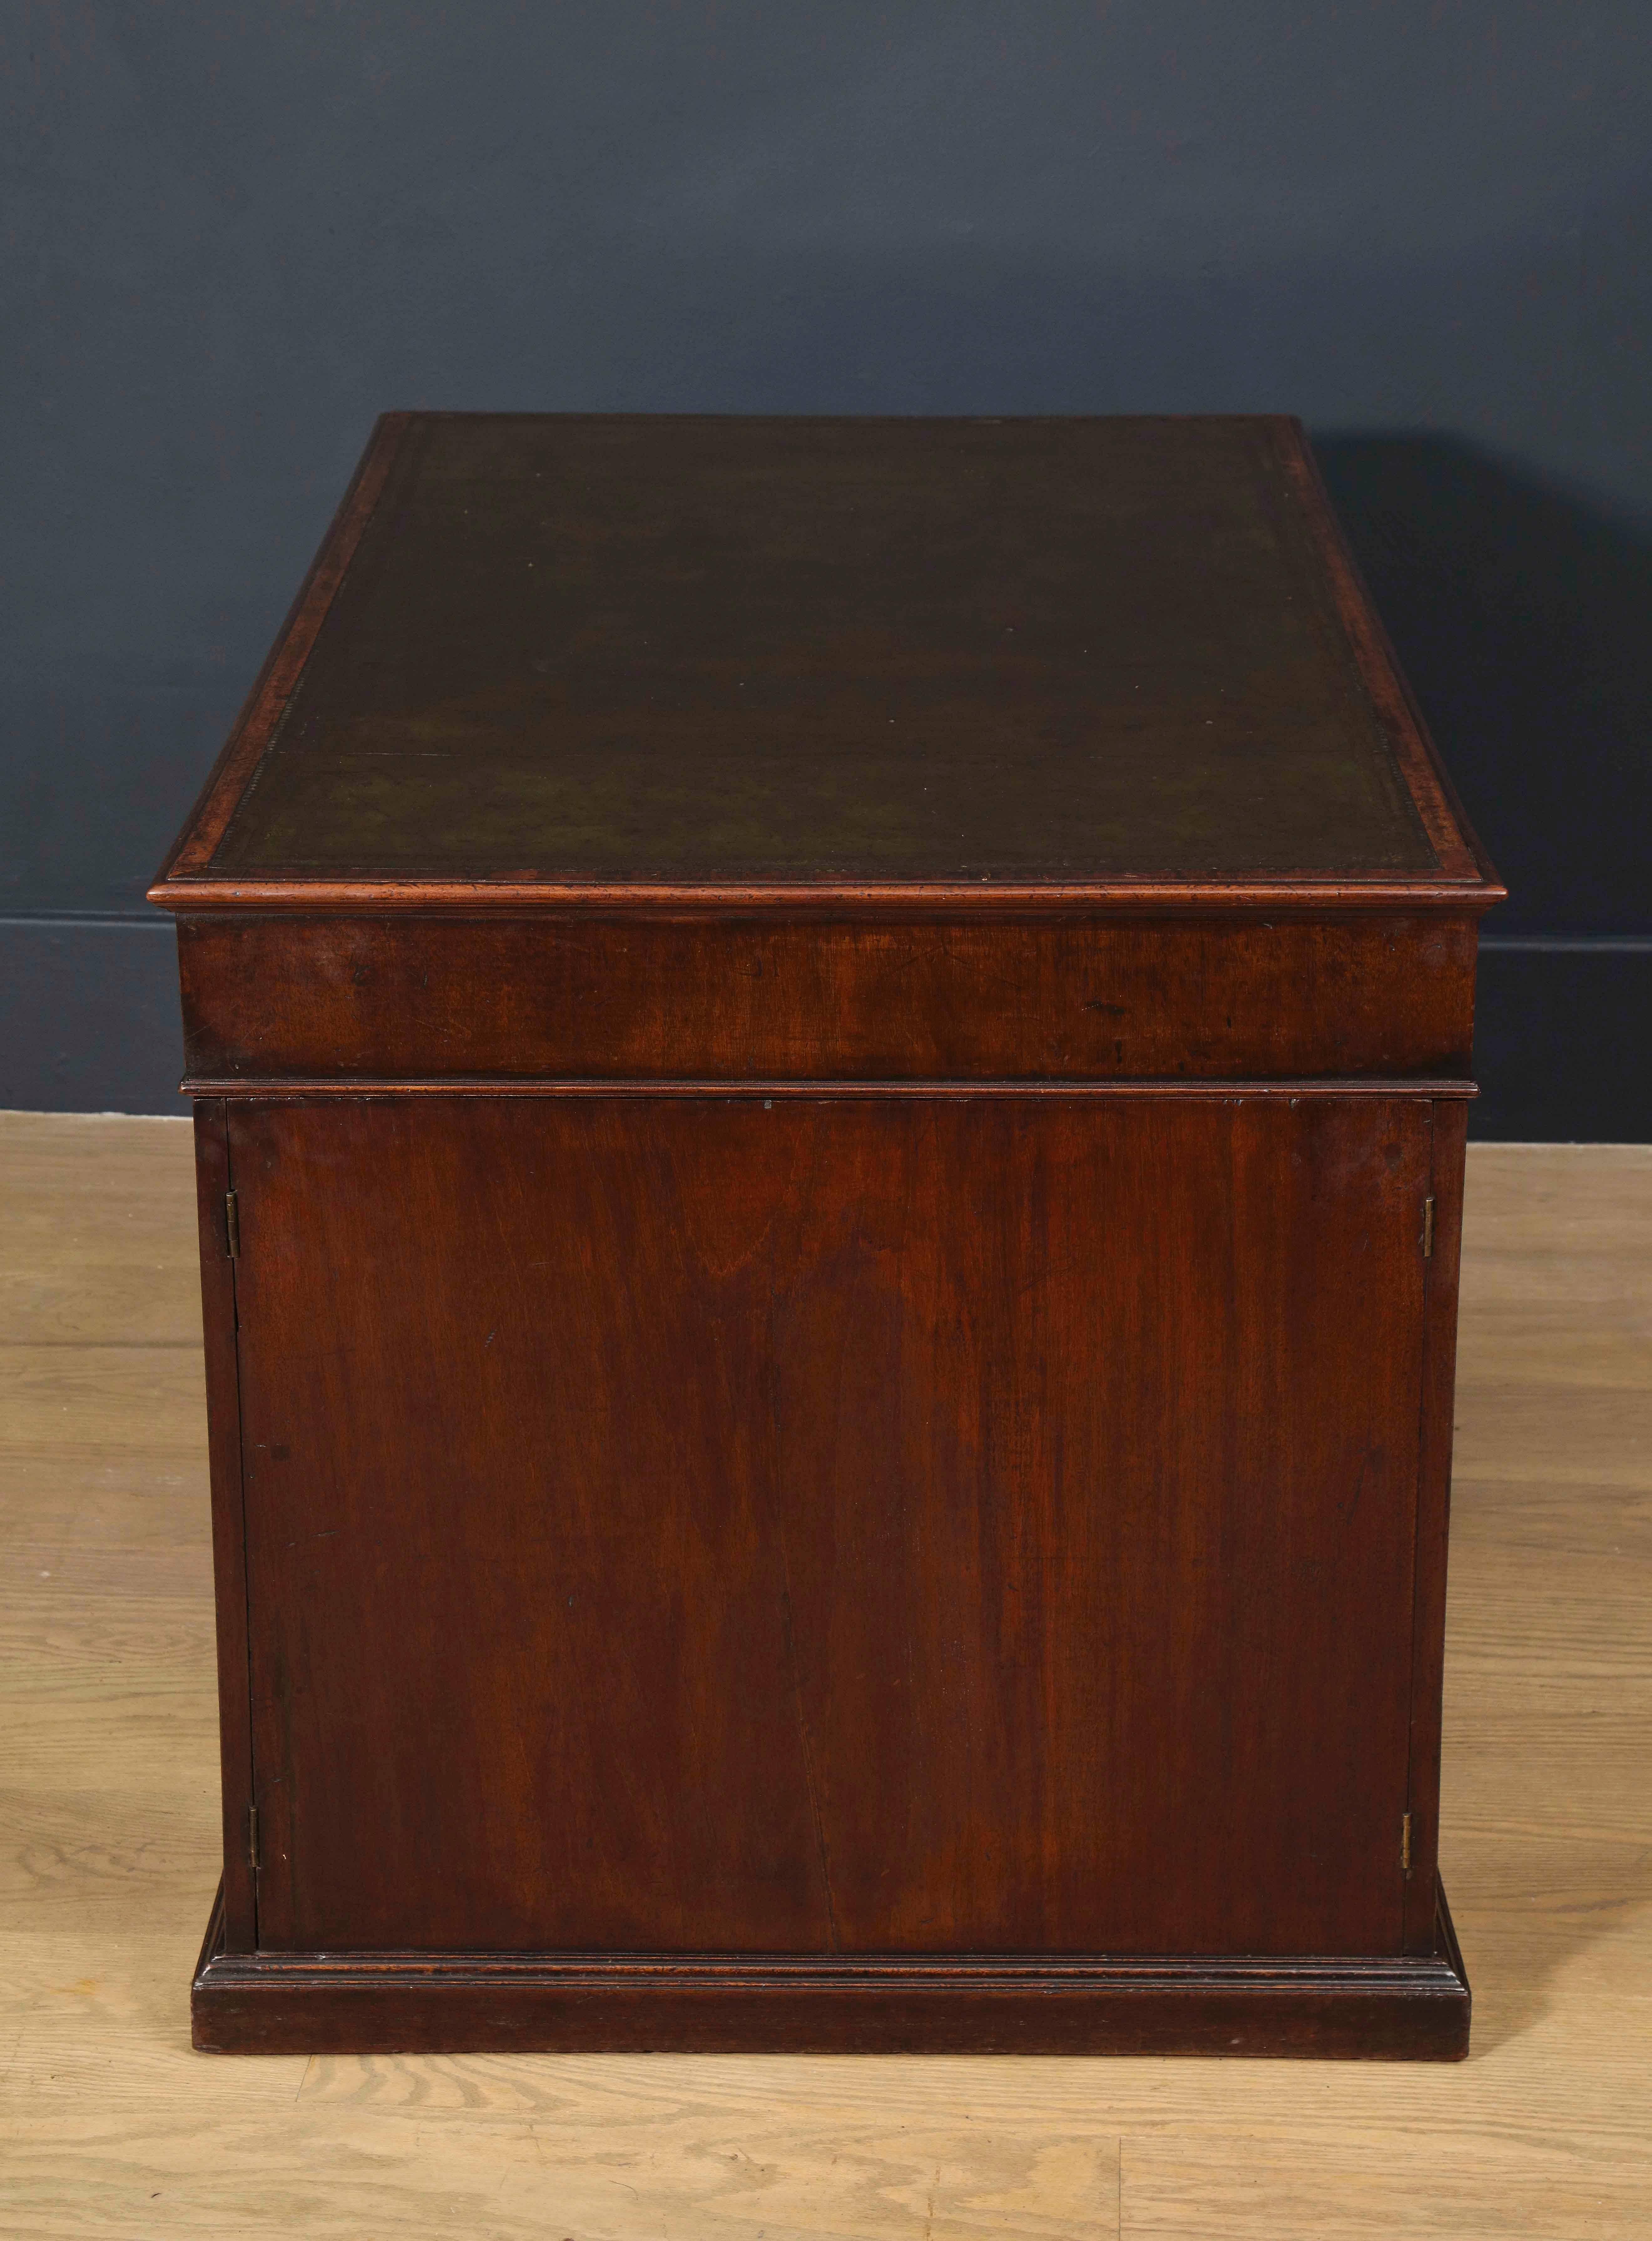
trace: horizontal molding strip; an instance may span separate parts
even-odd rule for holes
[[[217,880],[175,878],[149,890],[149,901],[178,915],[479,914],[554,913],[732,914],[754,912],[801,917],[860,913],[1319,913],[1329,909],[1401,914],[1428,910],[1477,914],[1503,899],[1504,890],[1481,882],[1422,877],[1257,879],[1192,882],[1122,876],[1085,882],[916,881],[569,884],[547,881],[472,881],[408,878]]]
[[[43,910],[0,913],[0,935],[11,932],[100,932],[135,931],[171,935],[177,923],[171,914],[150,909],[142,912]],[[1503,936],[1482,933],[1478,943],[1481,954],[1652,955],[1652,934],[1615,934]]]
[[[504,1986],[529,1978],[573,1990],[655,1988],[715,1990],[720,1989],[922,1990],[1060,1988],[1147,1991],[1170,1986],[1287,1992],[1298,1984],[1354,1991],[1389,1989],[1449,1994],[1461,1990],[1449,1962],[1439,1955],[1333,1957],[1108,1957],[940,1955],[846,1957],[501,1954],[389,1950],[367,1953],[214,1953],[202,1963],[216,1982],[311,1982],[318,1988],[344,1982],[380,1989],[387,1978],[421,1985],[449,1979]]]
[[[542,1096],[589,1098],[632,1096],[748,1100],[1051,1098],[1174,1096],[1224,1102],[1254,1098],[1369,1097],[1470,1100],[1478,1094],[1477,1084],[1462,1079],[1290,1079],[999,1080],[691,1079],[547,1080],[509,1077],[395,1078],[184,1077],[180,1093],[195,1097],[267,1100],[332,1096]]]

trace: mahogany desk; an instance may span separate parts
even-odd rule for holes
[[[222,1710],[224,1874],[193,1993],[196,2044],[221,2049],[777,2048],[1461,2054],[1469,2002],[1435,1866],[1455,1321],[1477,920],[1501,892],[1454,801],[1334,528],[1299,426],[1284,419],[808,420],[390,415],[152,900],[176,913],[199,1176]]]

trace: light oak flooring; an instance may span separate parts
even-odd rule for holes
[[[189,1135],[181,1121],[4,1115],[0,1132],[0,2231],[9,2236],[670,2237],[672,2241],[1015,2236],[1387,2237],[1652,2237],[1652,1149],[1479,1147],[1471,1154],[1448,1671],[1444,1870],[1475,1994],[1474,2053],[1461,2067],[1158,2061],[647,2058],[231,2059],[190,2052],[186,1987],[217,1876],[212,1621]]]

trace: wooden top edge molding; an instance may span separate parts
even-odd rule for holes
[[[206,879],[174,873],[159,879],[147,892],[150,903],[177,914],[326,913],[408,910],[461,914],[579,911],[798,913],[895,910],[969,913],[1233,911],[1253,916],[1259,910],[1482,911],[1505,898],[1506,889],[1483,879],[1306,879],[1202,882],[1141,877],[1090,883],[795,882],[758,885],[555,883],[551,881],[267,880]]]
[[[531,1077],[188,1077],[180,1083],[181,1094],[201,1098],[307,1099],[311,1097],[451,1096],[662,1097],[791,1100],[1172,1097],[1224,1101],[1243,1099],[1365,1096],[1425,1100],[1475,1098],[1478,1085],[1464,1078],[1309,1078],[1269,1080],[1238,1077],[1054,1080],[754,1079],[679,1078],[552,1080]]]

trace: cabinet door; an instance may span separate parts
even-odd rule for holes
[[[265,1948],[1334,1954],[1399,1949],[1430,1107],[1412,1098],[1100,1094],[414,1097],[237,1106],[231,1127],[242,1249],[237,1274],[261,1943]]]

